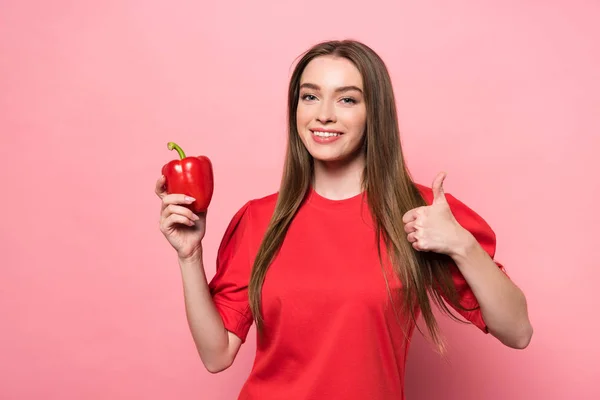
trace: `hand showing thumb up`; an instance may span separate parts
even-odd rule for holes
[[[442,172],[437,175],[432,184],[433,200],[431,205],[416,208],[409,211],[403,216],[403,221],[408,240],[417,251],[433,252],[450,255],[455,253],[463,241],[465,230],[457,221],[452,213],[444,192],[443,185],[446,174]]]

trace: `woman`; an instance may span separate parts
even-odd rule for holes
[[[402,157],[392,83],[382,60],[368,47],[356,41],[332,41],[313,46],[297,63],[290,83],[288,100],[289,134],[285,167],[279,192],[245,203],[230,222],[218,251],[216,276],[208,283],[203,268],[202,243],[207,215],[195,215],[183,206],[195,200],[178,194],[165,195],[163,176],[157,182],[157,194],[162,198],[161,230],[177,252],[183,280],[187,317],[200,357],[208,370],[215,373],[230,367],[253,322],[257,326],[257,354],[252,370],[239,399],[403,399],[405,359],[417,316],[422,315],[431,338],[442,352],[443,346],[429,299],[450,314],[444,300],[465,319],[512,348],[526,348],[532,335],[524,294],[506,276],[501,265],[493,260],[496,236],[483,219],[461,202],[443,191],[443,172],[434,179],[432,189],[413,182]]]

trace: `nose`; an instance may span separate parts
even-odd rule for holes
[[[323,101],[320,105],[317,115],[317,119],[320,123],[325,124],[332,122],[336,122],[335,107],[328,102]]]

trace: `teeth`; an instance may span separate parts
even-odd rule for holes
[[[329,137],[338,136],[341,134],[337,133],[327,132],[313,131],[313,134],[320,137]]]

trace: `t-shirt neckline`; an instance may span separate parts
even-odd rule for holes
[[[351,208],[356,206],[362,204],[364,196],[366,196],[366,192],[362,191],[358,194],[355,195],[348,198],[336,200],[327,198],[317,193],[313,186],[310,184],[307,199],[308,204],[324,209],[339,210]]]

